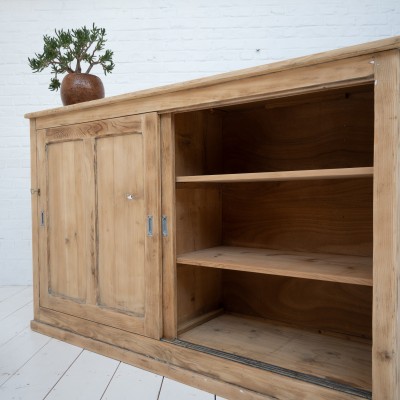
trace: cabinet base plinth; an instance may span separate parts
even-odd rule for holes
[[[56,327],[37,320],[31,321],[31,328],[35,331],[103,355],[141,368],[218,395],[228,399],[271,400],[308,400],[319,398],[326,400],[353,400],[360,399],[360,397],[327,389],[311,384],[253,368],[244,366],[232,361],[222,360],[217,357],[181,347],[168,342],[151,339],[134,335],[137,345],[135,350],[142,348],[143,353],[127,349],[120,346],[128,342],[125,337],[128,333],[120,330],[121,336],[115,332],[115,337],[110,337],[110,342],[114,341],[118,344],[109,343],[98,339],[97,335],[101,337],[115,329],[88,321],[79,321],[90,336],[85,336],[72,331],[75,321],[80,319],[70,316],[64,316],[72,322],[71,326]],[[243,386],[238,385],[244,376],[253,376],[252,380],[247,379]],[[41,314],[46,314],[46,310],[41,309]],[[213,369],[207,368],[212,365]],[[51,314],[55,312],[48,310]]]

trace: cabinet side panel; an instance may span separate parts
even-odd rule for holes
[[[176,249],[178,255],[182,253],[198,250],[210,247],[221,245],[221,195],[219,187],[213,187],[186,189],[177,188],[176,193]]]
[[[98,300],[100,305],[125,312],[130,312],[136,315],[144,315],[144,286],[145,282],[144,255],[144,238],[145,234],[143,140],[142,134],[128,134],[97,140],[97,193],[98,215]]]
[[[176,114],[174,116],[175,150],[175,158],[176,176],[199,175],[203,174],[222,173],[222,117],[223,113],[212,110],[205,110],[192,112]]]
[[[221,241],[221,194],[218,186],[210,186],[185,189],[177,188],[176,193],[176,248],[178,254],[220,245]],[[221,271],[216,269],[199,268],[190,266],[181,265],[177,266],[177,314],[178,325],[182,325],[192,319],[221,307]]]
[[[375,61],[376,75],[375,98],[375,130],[374,163],[374,211],[373,290],[373,399],[400,399],[399,322],[399,288],[400,266],[399,243],[400,221],[399,204],[400,176],[400,160],[399,156],[400,134],[399,118],[400,106],[400,58],[398,50],[378,54]]]
[[[32,221],[32,257],[33,277],[34,299],[34,316],[37,320],[39,309],[39,229],[39,223],[38,219],[39,217],[38,196],[40,195],[38,182],[39,182],[37,174],[37,148],[38,144],[36,126],[36,120],[30,120],[30,141],[31,163],[31,183],[32,195],[31,199]]]
[[[183,265],[179,265],[178,268],[178,326],[181,326],[185,323],[195,318],[213,311],[220,309],[222,305],[221,279],[222,275],[220,270],[216,269],[212,269]]]
[[[49,292],[53,294],[62,296],[82,302],[86,300],[86,237],[87,221],[85,217],[86,206],[85,201],[84,146],[82,141],[69,141],[60,143],[48,145],[47,154],[48,168],[47,172],[48,208],[48,258]]]

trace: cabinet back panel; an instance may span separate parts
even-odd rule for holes
[[[209,187],[185,189],[176,189],[176,250],[177,254],[198,250],[219,245],[221,244],[221,194],[218,186],[213,186]]]
[[[224,245],[265,248],[312,252],[368,256],[372,256],[372,178],[357,179],[323,180],[292,182],[231,184],[222,185],[222,241]]]
[[[223,271],[223,303],[226,311],[269,319],[327,333],[336,333],[366,338],[370,339],[372,334],[372,287],[282,277],[272,276],[233,271]]]
[[[131,312],[137,315],[144,315],[145,291],[145,248],[144,243],[145,225],[143,139],[142,134],[124,134],[126,135],[97,139],[97,191],[98,213],[98,301],[103,306],[125,312]],[[127,199],[127,193],[134,196],[132,200]],[[134,248],[134,258],[132,252]]]
[[[349,88],[348,92],[339,91],[337,95],[331,95],[327,97],[309,99],[306,95],[301,103],[301,99],[286,99],[277,104],[267,103],[252,109],[227,111],[223,116],[223,135],[224,173],[239,173],[339,168],[373,166],[374,102],[373,89],[353,92]]]
[[[91,229],[86,214],[86,205],[85,190],[87,186],[84,163],[84,144],[82,140],[57,143],[48,145],[48,152],[47,156],[48,170],[47,184],[48,188],[48,260],[49,292],[53,294],[63,296],[81,302],[86,301],[86,286],[87,282],[86,275],[86,252],[89,245],[85,243],[87,229]]]
[[[221,283],[222,271],[217,269],[210,269],[198,267],[179,265],[177,269],[178,299],[177,305],[178,315],[178,325],[181,325],[187,321],[217,309],[221,307],[222,292],[221,291]]]
[[[204,110],[192,112],[176,114],[174,117],[175,137],[176,175],[179,176],[196,175],[217,173],[214,171],[222,171],[222,115],[219,111]]]

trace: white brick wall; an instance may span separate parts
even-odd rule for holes
[[[242,68],[392,36],[400,34],[400,2],[396,0],[195,0],[0,0],[0,284],[26,284],[31,282],[31,275],[29,135],[28,122],[22,118],[24,113],[60,105],[59,94],[47,91],[50,73],[31,74],[26,58],[42,51],[42,34],[52,34],[54,28],[71,28],[94,23],[108,30],[108,45],[115,53],[116,68],[113,74],[104,78],[107,96]]]

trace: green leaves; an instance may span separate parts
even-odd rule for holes
[[[96,54],[104,49],[106,32],[104,28],[97,28],[94,23],[91,29],[85,27],[65,31],[63,30],[55,30],[55,36],[51,37],[47,35],[43,36],[44,45],[42,54],[35,53],[35,58],[28,58],[28,62],[33,72],[42,72],[46,67],[51,67],[51,73],[55,75],[51,80],[49,87],[50,90],[58,90],[61,85],[57,75],[64,73],[82,72],[82,62],[88,65],[85,73],[90,73],[94,65],[101,65],[105,75],[112,72],[115,66],[112,59],[113,53],[111,50],[107,50],[102,54]],[[71,65],[76,61],[74,67]]]
[[[56,90],[58,90],[60,88],[61,84],[59,80],[55,78],[53,78],[52,77],[51,82],[49,86],[49,89],[53,91]]]

